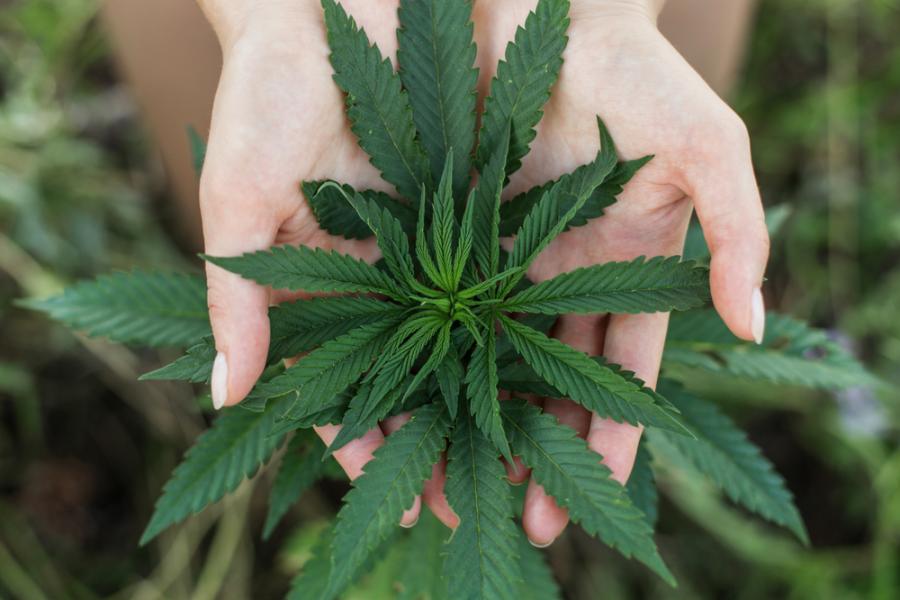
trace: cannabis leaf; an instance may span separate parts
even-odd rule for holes
[[[662,379],[658,388],[680,410],[685,421],[697,435],[696,441],[657,430],[648,432],[655,447],[659,447],[658,454],[669,456],[672,450],[683,456],[687,463],[708,477],[734,501],[769,520],[787,528],[807,545],[808,537],[801,518],[783,481],[771,464],[736,425],[713,405],[691,395],[677,384]]]
[[[278,246],[267,250],[249,253],[236,257],[215,257],[204,255],[205,260],[248,279],[277,289],[300,290],[308,292],[379,293],[391,296],[397,295],[396,286],[389,276],[365,261],[331,251],[309,248],[305,246]]]
[[[94,280],[78,283],[56,296],[41,300],[21,301],[23,306],[44,312],[73,329],[83,331],[91,337],[106,337],[115,342],[156,347],[161,346],[176,346],[195,342],[210,332],[206,301],[206,287],[202,278],[183,274],[151,273],[136,270],[131,272],[101,276]]]
[[[249,393],[248,400],[260,399],[265,400],[291,394],[297,396],[288,413],[294,413],[294,406],[303,405],[303,415],[323,409],[323,404],[347,388],[365,372],[388,341],[391,329],[398,324],[400,316],[394,318],[386,317],[379,321],[355,329],[324,344],[304,357],[281,375],[267,382],[258,385]]]
[[[658,495],[655,478],[651,464],[652,456],[647,447],[646,437],[642,437],[638,449],[633,468],[626,485],[626,489],[632,502],[644,515],[651,527],[655,529],[658,516]]]
[[[672,430],[681,433],[687,432],[675,411],[665,404],[659,403],[657,396],[635,381],[630,381],[615,370],[562,343],[505,316],[501,316],[501,325],[517,351],[538,375],[562,394],[601,416],[634,425],[639,423]]]
[[[347,205],[346,198],[359,195],[368,202],[373,202],[389,212],[399,220],[405,232],[412,235],[415,231],[416,221],[416,211],[385,193],[373,190],[365,190],[357,191],[347,184],[340,185],[327,181],[307,181],[302,183],[301,189],[320,227],[332,235],[341,236],[347,239],[366,239],[373,235],[367,224],[363,222],[352,208]]]
[[[332,0],[322,0],[329,45],[331,49],[330,60],[334,68],[334,80],[347,95],[347,110],[353,132],[359,140],[359,144],[368,154],[372,163],[403,197],[416,198],[421,188],[428,180],[428,162],[416,139],[412,112],[408,95],[401,87],[400,77],[395,73],[389,60],[382,56],[377,46],[371,45],[366,34],[345,11],[341,5]]]
[[[374,459],[366,465],[364,474],[355,481],[353,488],[345,497],[345,503],[338,516],[333,542],[332,571],[327,595],[336,594],[353,579],[372,551],[395,529],[405,508],[409,508],[427,478],[445,445],[445,438],[450,428],[450,422],[445,407],[439,404],[432,404],[419,409],[405,426],[386,438],[385,444],[375,452]]]
[[[660,557],[652,537],[653,531],[643,514],[632,504],[624,487],[610,477],[611,471],[600,462],[601,457],[588,448],[585,441],[577,437],[575,431],[558,423],[554,417],[542,413],[535,407],[520,401],[504,402],[503,413],[511,444],[515,453],[532,469],[532,477],[562,506],[568,509],[570,518],[581,525],[589,534],[598,536],[608,545],[618,550],[626,557],[633,557],[647,565],[669,583],[674,586],[674,579]]]
[[[485,102],[478,153],[478,166],[483,167],[504,143],[503,136],[510,136],[506,170],[507,177],[517,171],[536,134],[534,128],[543,116],[543,108],[550,96],[550,91],[558,77],[562,62],[562,55],[567,43],[566,31],[569,23],[568,14],[569,4],[568,0],[539,0],[534,12],[529,13],[524,26],[517,29],[514,41],[507,46],[504,60],[499,63],[495,76],[491,83],[490,94]]]
[[[326,464],[321,458],[325,447],[314,434],[297,434],[291,440],[284,454],[269,497],[269,507],[262,533],[264,541],[270,537],[276,526],[302,494],[320,477]]]
[[[518,540],[519,561],[523,578],[523,582],[519,589],[517,596],[520,600],[558,600],[562,598],[562,594],[549,566],[544,559],[540,551],[531,545],[523,533],[519,532],[517,536]]]
[[[402,0],[398,12],[401,27],[398,31],[398,61],[401,65],[400,78],[408,94],[416,127],[430,162],[432,181],[439,181],[445,166],[446,157],[455,149],[456,159],[452,174],[452,187],[455,197],[461,197],[466,193],[471,169],[470,153],[475,145],[475,122],[477,71],[474,67],[476,49],[473,40],[473,26],[471,20],[472,0]]]
[[[466,381],[470,412],[474,416],[478,426],[493,443],[500,453],[510,461],[512,457],[501,420],[498,396],[498,377],[497,373],[495,331],[492,323],[487,329],[484,343],[474,349],[469,364],[469,369],[466,375]]]
[[[716,312],[710,309],[673,315],[664,353],[664,366],[677,370],[681,368],[697,369],[747,379],[822,388],[840,388],[877,385],[879,380],[866,371],[857,360],[835,342],[829,339],[826,332],[812,328],[798,320],[771,312],[767,314],[764,340],[761,346],[740,340],[727,329]]]
[[[446,579],[454,583],[453,590],[456,597],[475,599],[516,599],[518,592],[518,583],[522,575],[518,568],[517,532],[512,519],[512,506],[504,468],[499,460],[495,445],[474,424],[470,416],[463,414],[456,422],[448,455],[447,478],[445,490],[448,503],[461,521],[447,545],[444,573]]]
[[[202,341],[188,348],[185,355],[177,359],[171,363],[159,369],[147,373],[141,376],[139,380],[174,380],[187,381],[195,383],[208,383],[211,376],[212,366],[216,355],[216,351],[212,337],[205,337]]]
[[[233,491],[244,479],[253,476],[281,444],[285,437],[270,435],[278,413],[278,403],[273,403],[264,412],[258,413],[235,409],[228,410],[214,422],[212,427],[200,436],[192,448],[186,453],[183,461],[174,471],[155,507],[155,511],[140,540],[140,545],[145,545],[165,529],[223,497],[227,493]]]
[[[681,262],[678,257],[656,257],[649,260],[641,257],[630,262],[610,262],[579,269],[562,274],[521,291],[505,302],[503,309],[512,312],[553,314],[624,313],[664,312],[694,308],[704,305],[709,299],[708,269],[690,261]]]

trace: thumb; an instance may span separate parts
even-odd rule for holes
[[[714,304],[718,312],[731,331],[739,337],[761,343],[764,331],[765,315],[761,286],[769,251],[769,240],[761,201],[752,166],[749,139],[742,123],[737,119],[731,127],[722,127],[719,139],[719,151],[701,173],[695,173],[692,196],[711,254],[711,291]]]
[[[268,314],[269,290],[207,262],[208,309],[217,352],[211,378],[212,401],[216,409],[237,404],[245,398],[265,368],[270,336]],[[277,227],[274,216],[270,218],[262,215],[258,205],[232,200],[231,196],[205,193],[201,185],[201,207],[206,254],[213,256],[232,256],[267,248],[274,242]]]

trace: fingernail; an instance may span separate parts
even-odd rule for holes
[[[554,540],[551,540],[543,544],[540,544],[535,542],[529,538],[528,539],[529,543],[534,547],[540,549],[542,549],[548,547],[552,544]]]
[[[415,520],[408,524],[406,524],[401,521],[400,526],[404,528],[409,529],[413,527],[418,523],[419,517],[418,515]]]
[[[211,392],[213,405],[216,410],[222,409],[226,404],[228,395],[227,380],[228,373],[227,360],[225,354],[219,352],[216,357],[213,366],[211,380]]]
[[[754,340],[757,344],[761,344],[764,336],[765,320],[765,311],[764,302],[761,290],[758,286],[753,292],[751,300],[751,329]]]

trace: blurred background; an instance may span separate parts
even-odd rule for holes
[[[139,352],[78,336],[12,304],[15,298],[47,295],[76,280],[123,267],[197,269],[196,185],[184,130],[191,123],[205,134],[218,60],[210,31],[177,26],[199,16],[192,2],[165,0],[170,13],[161,22],[142,10],[156,3],[115,0],[103,8],[97,0],[0,0],[0,598],[49,599],[140,598],[274,598],[282,595],[345,488],[341,483],[311,490],[269,541],[259,538],[265,511],[266,474],[240,488],[232,497],[140,550],[136,543],[163,482],[209,419],[188,386],[136,383],[137,375],[178,356]],[[900,384],[900,4],[897,0],[761,0],[756,7],[736,1],[726,26],[702,25],[733,40],[728,58],[738,68],[724,68],[704,45],[694,46],[673,10],[662,21],[676,42],[748,123],[764,202],[788,215],[774,240],[766,303],[827,329],[889,383]],[[753,386],[717,390],[719,398],[786,477],[809,527],[813,548],[807,549],[702,490],[692,491],[664,479],[659,544],[682,585],[672,592],[573,528],[547,552],[567,598],[899,598],[900,590],[900,403],[895,393],[861,390],[827,393]],[[349,595],[360,598],[393,598],[389,572],[382,570]],[[146,45],[162,35],[172,39],[157,56],[155,77],[145,77]],[[182,53],[195,71],[167,68]]]

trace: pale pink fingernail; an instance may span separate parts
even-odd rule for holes
[[[543,544],[540,544],[535,542],[529,538],[528,539],[529,542],[533,547],[541,549],[548,547],[552,544],[554,540],[551,540]]]
[[[751,301],[751,329],[754,340],[757,344],[761,344],[764,336],[765,320],[765,310],[763,296],[760,288],[756,287],[752,294]]]
[[[213,405],[216,410],[219,410],[225,406],[228,398],[228,388],[227,384],[228,370],[226,355],[220,352],[216,357],[213,366],[211,380],[211,392]]]

